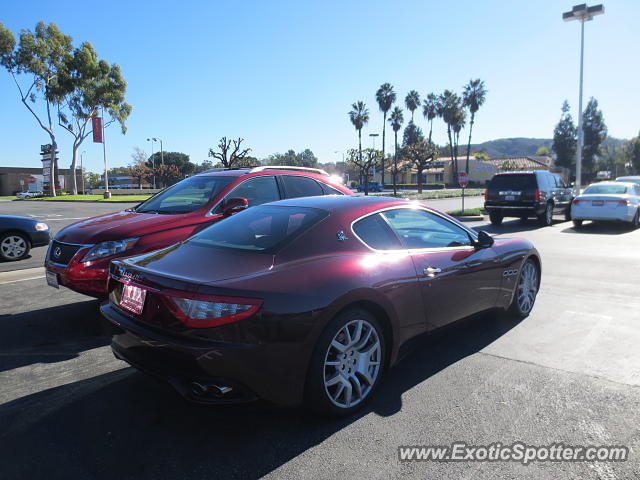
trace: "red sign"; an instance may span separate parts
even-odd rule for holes
[[[27,177],[27,181],[29,184],[33,184],[36,183],[37,180],[36,177],[30,175],[30,176]]]
[[[102,126],[101,117],[92,117],[92,124],[93,142],[96,143],[101,143],[103,142],[102,133]]]
[[[469,181],[468,177],[468,173],[463,171],[458,173],[458,182],[460,187],[465,189],[468,185]]]

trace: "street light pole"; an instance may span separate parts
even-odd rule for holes
[[[147,138],[148,139],[146,140],[151,142],[151,150],[152,152],[151,157],[152,161],[153,177],[153,188],[155,191],[156,187],[156,181],[155,166],[155,162],[153,148],[153,140],[155,139]]]
[[[576,179],[575,183],[576,193],[580,195],[582,168],[582,151],[584,142],[582,101],[583,99],[583,71],[584,49],[584,22],[592,20],[594,16],[599,15],[604,13],[604,7],[602,4],[589,7],[585,4],[573,6],[571,11],[562,13],[562,17],[564,21],[580,20],[581,26],[581,39],[580,62],[578,116],[578,144],[576,158]]]
[[[375,155],[375,139],[380,135],[377,133],[372,133],[368,135],[372,138],[372,142],[374,153]],[[374,161],[373,168],[373,176],[375,176],[376,172],[375,162]],[[384,189],[384,186],[383,187]]]
[[[163,144],[162,139],[156,138],[152,138],[152,141],[157,141],[160,143],[161,151],[161,165],[164,165],[163,156]]]

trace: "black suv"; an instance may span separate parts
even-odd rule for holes
[[[548,226],[552,224],[554,214],[564,214],[565,220],[571,220],[571,205],[573,198],[573,191],[562,179],[559,175],[546,171],[540,170],[536,171],[525,171],[502,173],[496,174],[489,182],[485,191],[484,209],[489,212],[491,224],[500,225],[504,217],[519,217],[524,220],[536,216],[543,226]]]

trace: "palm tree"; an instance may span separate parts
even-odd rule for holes
[[[369,119],[369,112],[366,105],[362,100],[352,104],[352,110],[348,113],[350,120],[354,126],[358,133],[359,147],[359,160],[361,164],[362,162],[361,131],[364,125],[368,123]],[[365,185],[368,183],[368,179],[364,179]]]
[[[452,121],[452,128],[454,135],[454,150],[455,160],[457,164],[459,137],[460,132],[464,127],[466,123],[466,112],[462,106],[460,106],[453,112]],[[468,158],[467,161],[467,170],[464,171],[468,171]]]
[[[423,102],[423,115],[430,124],[430,128],[428,140],[430,144],[432,140],[432,132],[433,120],[438,116],[439,106],[438,101],[439,103],[438,97],[433,93],[429,93],[426,98]]]
[[[386,119],[387,113],[396,99],[396,94],[393,90],[393,86],[388,83],[383,83],[376,93],[376,99],[380,109],[383,113],[382,157],[381,166],[382,185],[384,189],[385,178],[384,180],[385,172],[385,145]]]
[[[466,155],[466,170],[468,173],[469,167],[469,162],[471,138],[473,126],[474,124],[475,114],[484,103],[486,98],[487,91],[483,81],[479,79],[471,80],[464,88],[463,97],[463,103],[465,107],[468,107],[471,114],[470,119],[470,127],[468,143]]]
[[[396,106],[391,113],[389,118],[389,122],[391,125],[394,132],[395,147],[394,152],[393,184],[394,192],[394,196],[398,195],[397,194],[397,184],[396,180],[398,168],[397,160],[398,142],[398,132],[402,126],[404,119],[402,110],[400,107]]]
[[[449,143],[452,165],[452,175],[457,178],[458,169],[457,162],[454,153],[454,146],[452,134],[452,129],[456,119],[457,112],[461,104],[461,99],[457,94],[449,90],[445,90],[439,97],[439,105],[440,103],[439,113],[443,120],[447,125],[447,131]]]
[[[414,112],[420,105],[420,98],[419,93],[415,90],[411,90],[405,98],[405,104],[407,109],[411,111],[412,122],[413,122]]]

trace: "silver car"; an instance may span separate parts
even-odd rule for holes
[[[620,221],[627,222],[634,228],[638,228],[640,224],[640,184],[630,182],[608,181],[590,185],[582,193],[573,200],[571,210],[571,215],[575,228],[581,227],[584,220],[613,221]]]

